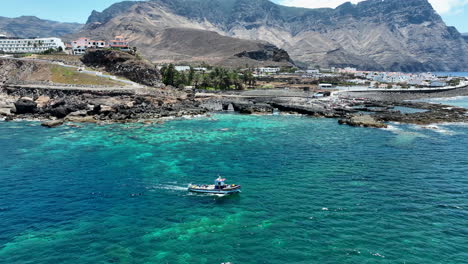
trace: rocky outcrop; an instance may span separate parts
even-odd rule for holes
[[[263,49],[252,51],[244,51],[240,53],[233,55],[241,58],[244,57],[249,58],[253,60],[262,61],[286,62],[294,63],[293,62],[288,53],[284,50],[280,49],[273,45],[266,45]]]
[[[33,74],[43,69],[45,64],[44,63],[29,61],[19,60],[0,58],[0,89],[3,84],[8,83],[13,83],[25,80],[30,79]]]
[[[22,98],[15,102],[15,113],[18,114],[29,114],[36,113],[38,109],[37,107],[37,103],[29,99]]]
[[[83,56],[82,61],[84,64],[94,67],[103,68],[108,72],[128,79],[141,84],[154,87],[162,87],[160,72],[155,65],[144,60],[131,53],[113,50],[104,50],[101,49],[97,50],[90,50]]]
[[[17,111],[13,113],[15,118],[33,118],[42,119],[63,120],[67,122],[80,122],[92,123],[104,121],[119,122],[125,122],[134,121],[142,119],[152,119],[166,117],[190,115],[197,115],[205,113],[207,110],[201,107],[199,103],[183,92],[177,90],[153,88],[146,94],[140,94],[132,93],[122,94],[110,92],[97,92],[74,90],[41,89],[21,88],[6,88],[0,95],[0,106],[3,106],[7,102],[15,99],[15,106],[6,108],[8,110],[12,110],[16,105]]]
[[[210,49],[220,51],[221,39],[204,42],[204,38],[195,38],[201,31],[212,32],[229,37],[231,42],[245,47],[245,43],[238,42],[235,38],[269,42],[288,52],[293,60],[307,65],[324,67],[337,66],[353,66],[361,69],[399,71],[468,71],[468,45],[460,33],[454,27],[448,27],[427,0],[367,0],[355,5],[346,3],[336,8],[311,9],[287,7],[278,5],[266,0],[155,0],[114,5],[101,13],[94,11],[82,35],[109,37],[117,33],[129,36],[134,44],[146,55],[154,59],[189,61],[193,58],[211,60],[218,54],[223,54],[225,60],[227,54],[241,54],[245,57],[257,57],[256,49],[246,48],[239,50],[232,49],[232,45],[226,46],[223,52],[209,53]],[[191,34],[175,34],[166,30],[176,28],[191,29]],[[166,37],[170,42],[163,41]]]
[[[12,18],[0,17],[0,31],[1,33],[11,37],[17,37],[26,38],[34,36],[35,37],[52,37],[50,36],[59,37],[73,33],[79,30],[84,25],[77,23],[64,23],[47,20],[40,19],[36,17],[32,16],[20,16],[22,17]]]
[[[356,127],[364,127],[383,128],[387,128],[387,126],[385,123],[377,121],[375,118],[369,115],[357,115],[355,116],[351,116],[350,118],[346,119],[340,119],[339,122],[341,124],[345,124]]]
[[[41,124],[41,125],[45,127],[52,128],[60,126],[64,124],[64,120],[58,119],[60,120],[56,120],[46,121]]]
[[[264,103],[260,103],[252,102],[247,101],[247,102],[232,102],[233,110],[238,112],[242,114],[250,114],[263,113],[267,113],[271,114],[273,112],[273,108],[270,104]]]

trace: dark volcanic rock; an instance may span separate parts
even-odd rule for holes
[[[346,124],[351,126],[360,127],[364,127],[383,128],[387,128],[387,125],[383,123],[378,121],[373,117],[369,115],[365,115],[359,116],[360,115],[356,116],[353,116],[347,119],[340,119],[339,122],[341,124]]]
[[[240,57],[246,57],[254,60],[263,61],[285,62],[285,61],[293,63],[289,55],[285,50],[277,48],[276,46],[272,45],[266,45],[264,49],[253,51],[244,51],[235,55],[235,56]]]
[[[56,103],[48,106],[43,109],[43,112],[50,114],[52,116],[59,118],[63,118],[67,116],[71,113],[86,109],[87,105],[81,101],[79,100],[82,98],[78,98],[71,96],[72,97],[67,97]]]
[[[37,112],[37,103],[33,101],[25,99],[19,99],[16,103],[15,101],[16,114],[31,114]]]
[[[273,108],[270,104],[262,103],[256,103],[247,101],[245,102],[233,102],[232,105],[234,110],[239,112],[240,113],[244,114],[265,113],[271,113],[273,112]]]
[[[148,62],[141,59],[136,56],[126,52],[111,50],[90,50],[82,57],[82,62],[87,65],[104,68],[106,71],[116,75],[124,77],[135,82],[149,86],[158,87],[162,86],[160,73],[156,66]]]

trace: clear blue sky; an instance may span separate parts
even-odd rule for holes
[[[75,1],[53,0],[0,0],[0,16],[11,17],[17,17],[23,15],[32,15],[40,18],[66,22],[76,22],[85,23],[93,8],[95,10],[101,11],[116,2],[120,2],[122,0],[85,0]],[[453,10],[442,15],[445,21],[448,25],[455,26],[462,32],[468,32],[468,3],[463,6],[458,6]],[[322,2],[326,0],[272,0],[278,3],[289,1],[291,3],[304,3],[314,5],[313,1]]]

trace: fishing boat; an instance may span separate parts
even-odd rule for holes
[[[237,193],[241,192],[241,186],[239,185],[231,184],[233,185],[228,185],[224,182],[227,180],[221,177],[218,177],[215,181],[213,185],[189,185],[188,190],[191,192],[201,193],[214,194],[230,194]]]

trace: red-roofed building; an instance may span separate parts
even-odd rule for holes
[[[110,40],[109,42],[109,46],[112,48],[118,48],[122,50],[126,50],[129,49],[129,44],[127,38],[126,38],[123,36],[116,36],[114,40]]]

